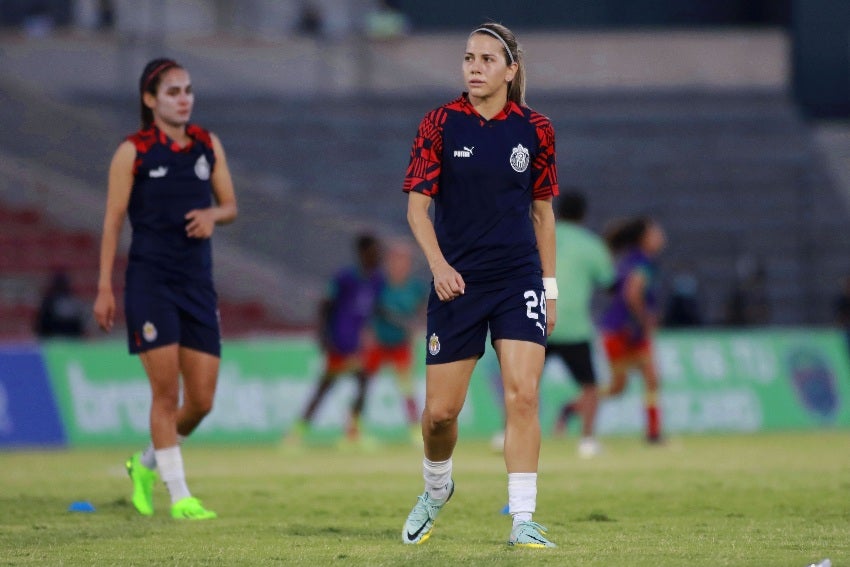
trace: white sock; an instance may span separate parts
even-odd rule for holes
[[[149,469],[153,470],[157,468],[155,449],[152,442],[143,451],[140,459],[143,466]],[[177,441],[180,446],[187,437],[177,434]]]
[[[532,515],[535,511],[536,507],[537,483],[537,473],[508,473],[508,490],[509,510],[513,518],[513,524],[514,526],[523,521],[531,521]]]
[[[172,504],[184,498],[191,496],[185,478],[181,451],[179,444],[165,449],[159,449],[155,451],[156,459],[160,475],[167,487],[171,497]]]
[[[157,468],[157,463],[155,454],[155,450],[151,442],[142,452],[140,460],[143,466],[149,469],[153,470]]]
[[[452,459],[450,458],[444,461],[433,461],[423,458],[423,475],[425,482],[425,489],[433,499],[446,499],[449,495],[449,487],[452,471]]]

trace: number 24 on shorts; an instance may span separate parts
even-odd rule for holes
[[[536,326],[537,326],[545,336],[546,333],[546,300],[544,291],[537,292],[534,290],[529,290],[524,293],[524,298],[526,299],[527,313],[526,311],[527,317],[535,321]],[[539,306],[539,313],[535,311]],[[540,320],[542,314],[542,324]]]

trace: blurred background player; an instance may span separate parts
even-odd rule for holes
[[[64,271],[59,270],[53,274],[48,287],[43,297],[36,318],[34,328],[36,334],[41,338],[54,338],[58,337],[73,338],[82,338],[86,332],[86,319],[87,307],[77,298],[72,289],[69,275]]]
[[[578,448],[579,455],[586,458],[594,456],[599,452],[599,446],[594,437],[594,427],[598,404],[597,386],[592,354],[592,344],[596,336],[591,314],[591,303],[595,289],[608,289],[614,283],[614,266],[606,245],[602,239],[581,224],[585,217],[587,205],[584,195],[576,191],[570,191],[562,194],[558,199],[558,217],[555,230],[558,259],[556,272],[561,293],[557,305],[557,325],[549,339],[547,347],[547,357],[559,358],[566,366],[581,389],[580,396],[563,407],[556,421],[556,433],[563,432],[570,416],[577,413],[582,417],[581,438]]]
[[[127,461],[127,470],[134,484],[133,505],[142,515],[153,515],[152,491],[157,469],[171,494],[173,518],[198,520],[215,518],[217,514],[204,508],[198,499],[191,496],[185,480],[180,441],[194,431],[212,407],[218,376],[221,344],[216,292],[213,285],[211,237],[216,224],[232,222],[238,214],[233,186],[222,145],[215,135],[189,122],[195,100],[189,73],[172,59],[154,59],[146,65],[139,82],[142,128],[119,145],[110,165],[106,210],[104,219],[97,298],[94,305],[95,318],[102,329],[108,332],[113,327],[115,314],[112,273],[121,227],[128,214],[132,227],[132,239],[126,273],[125,308],[130,354],[138,354],[149,378],[152,394],[150,418],[152,445]]]
[[[681,271],[673,277],[671,290],[664,311],[663,326],[667,328],[680,328],[697,327],[704,324],[704,318],[699,296],[699,283],[697,277],[689,271]]]
[[[340,376],[351,374],[357,379],[357,393],[353,402],[346,429],[346,438],[350,443],[360,440],[359,420],[364,404],[368,381],[362,358],[363,336],[367,325],[374,313],[377,300],[384,283],[384,277],[380,269],[381,254],[379,241],[372,234],[361,234],[355,238],[356,265],[343,268],[332,279],[326,296],[319,304],[318,322],[319,344],[325,355],[325,368],[314,393],[306,407],[300,421],[293,428],[285,442],[289,445],[298,445],[307,431],[320,404]]]
[[[506,433],[504,455],[508,476],[508,500],[513,523],[508,542],[510,546],[545,548],[556,546],[546,538],[546,528],[532,520],[537,500],[537,473],[540,447],[539,382],[545,358],[546,337],[556,322],[553,312],[547,317],[547,301],[557,299],[553,197],[558,194],[554,130],[548,119],[525,106],[525,63],[515,35],[501,24],[487,23],[469,33],[461,68],[468,92],[425,115],[414,141],[403,188],[408,194],[408,222],[432,272],[433,284],[427,311],[426,399],[422,417],[424,489],[403,525],[402,542],[416,545],[429,539],[437,515],[453,494],[452,457],[458,438],[458,419],[477,360],[484,354],[488,331],[499,361],[505,392]],[[433,222],[429,213],[432,202],[436,205]]]
[[[394,241],[387,246],[385,262],[386,281],[379,295],[372,323],[373,338],[367,344],[364,356],[365,373],[369,379],[377,373],[383,365],[388,363],[392,365],[400,392],[404,398],[406,417],[411,430],[411,439],[417,443],[421,442],[420,416],[415,399],[412,372],[413,360],[411,338],[423,315],[427,291],[426,284],[412,275],[412,247],[406,242]]]
[[[850,354],[850,274],[844,279],[844,286],[840,293],[836,295],[834,303],[836,322],[838,326],[844,333],[846,345],[848,349],[848,354]]]
[[[601,319],[604,346],[611,368],[611,382],[602,393],[602,397],[619,395],[624,390],[629,371],[635,367],[641,372],[645,387],[646,437],[651,444],[661,441],[661,429],[659,399],[659,380],[653,360],[653,337],[657,324],[657,283],[658,279],[656,259],[666,244],[665,234],[657,222],[647,216],[626,220],[613,226],[606,235],[609,246],[616,257],[616,280],[613,287],[611,300]]]

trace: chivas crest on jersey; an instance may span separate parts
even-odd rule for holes
[[[516,172],[520,173],[525,172],[530,162],[529,150],[519,143],[517,146],[513,148],[510,158],[510,165]]]
[[[194,170],[198,178],[202,180],[208,180],[210,177],[210,165],[208,161],[204,155],[201,155],[195,163]]]

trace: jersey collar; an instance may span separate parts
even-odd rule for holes
[[[523,115],[522,111],[519,105],[514,102],[509,100],[501,111],[491,118],[490,121],[501,120],[506,120],[511,114],[515,113],[521,116]],[[478,117],[484,120],[468,99],[468,92],[463,92],[459,98],[458,103],[464,112]]]
[[[178,145],[176,141],[173,140],[165,134],[165,132],[160,129],[154,124],[152,126],[157,136],[158,141],[163,145],[167,147],[172,151],[178,153],[183,152],[187,152],[194,146],[195,140],[191,134],[187,123],[187,132],[189,139],[189,143],[182,147]]]

